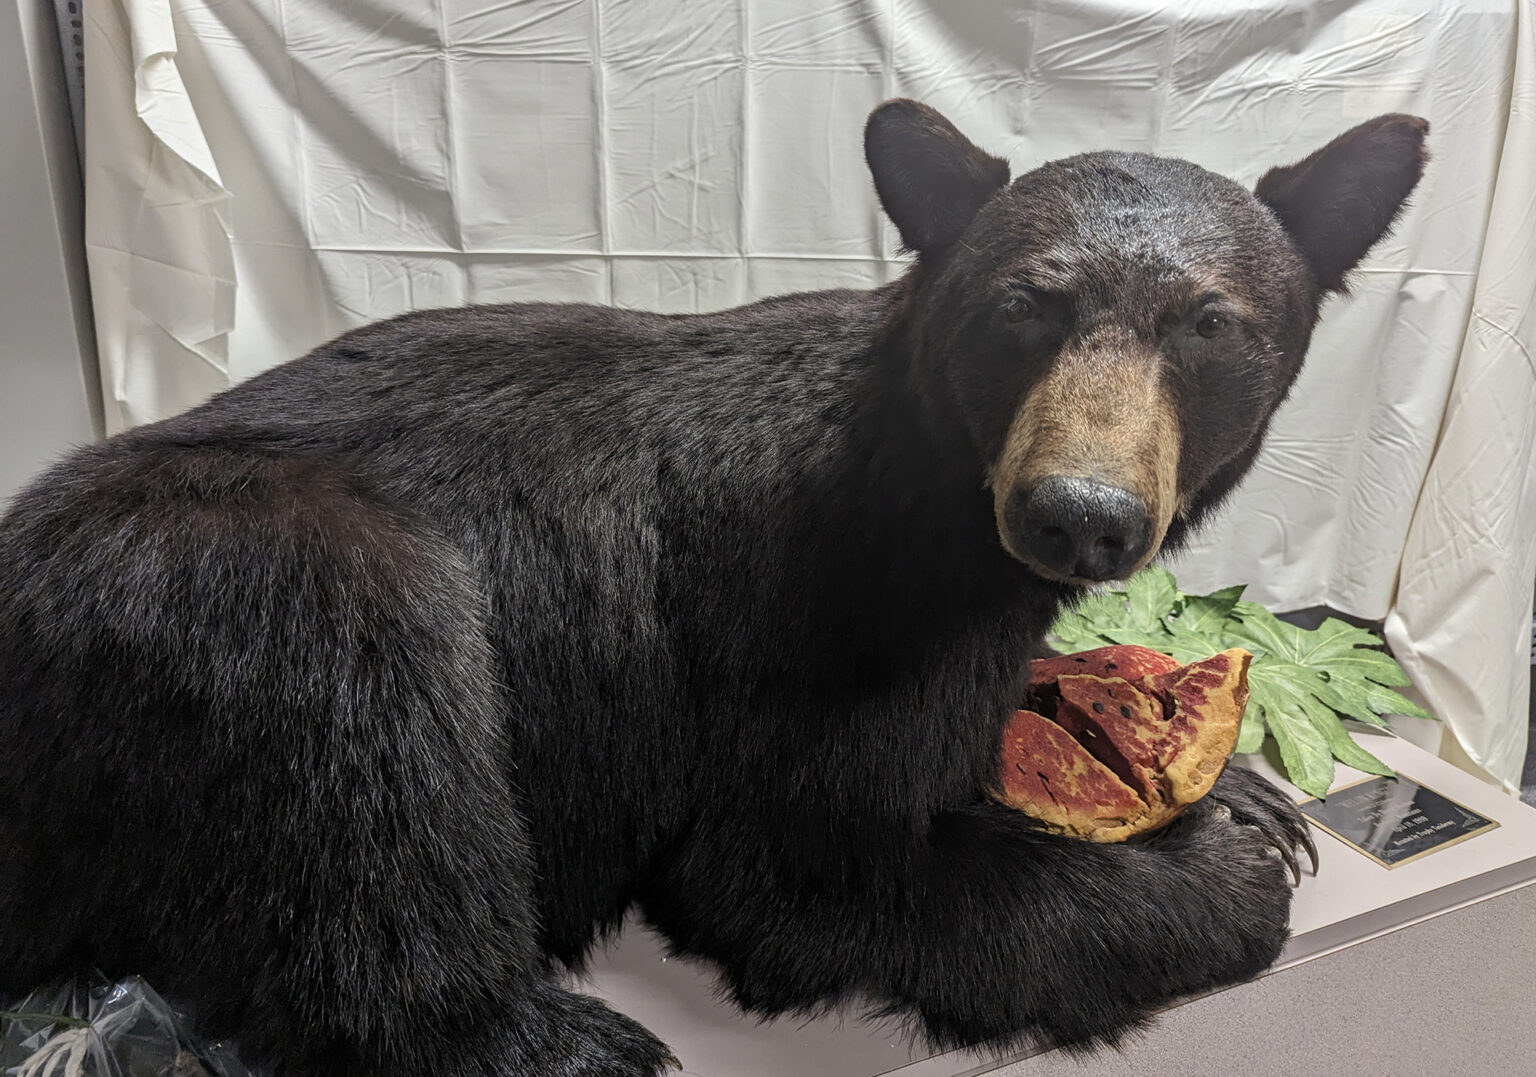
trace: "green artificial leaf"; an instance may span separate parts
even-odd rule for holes
[[[1214,655],[1227,648],[1210,644],[1204,640],[1192,640],[1174,636],[1161,650],[1182,664],[1186,665],[1201,661]]]
[[[1284,671],[1283,666],[1277,670],[1272,684],[1277,696],[1283,699],[1282,707],[1289,716],[1288,721],[1299,715],[1312,725],[1323,738],[1333,757],[1343,763],[1369,773],[1389,776],[1394,772],[1378,759],[1359,746],[1344,727],[1337,714],[1318,698],[1303,676],[1298,675],[1299,667]],[[1332,768],[1330,763],[1329,778],[1331,783]]]
[[[1387,728],[1387,723],[1369,704],[1370,693],[1351,680],[1336,680],[1326,672],[1319,675],[1317,683],[1309,686],[1314,694],[1340,715],[1349,717],[1380,728]]]
[[[1077,601],[1070,612],[1071,617],[1086,623],[1110,625],[1122,623],[1126,615],[1125,594],[1121,589],[1105,589],[1087,593]]]
[[[1327,739],[1304,716],[1299,720],[1290,720],[1293,713],[1285,689],[1278,686],[1268,670],[1256,659],[1249,669],[1250,707],[1259,706],[1267,729],[1276,741],[1287,776],[1297,787],[1314,796],[1325,797],[1332,782],[1334,771],[1334,758]]]
[[[1164,626],[1168,634],[1168,646],[1160,648],[1180,662],[1187,663],[1201,660],[1234,646],[1227,631],[1232,611],[1243,589],[1240,585],[1205,595],[1182,595],[1176,612],[1164,618]]]
[[[1226,630],[1256,655],[1274,652],[1283,655],[1298,648],[1294,634],[1302,630],[1279,620],[1266,608],[1259,604],[1246,600],[1240,600],[1234,604],[1233,617]]]
[[[1398,663],[1382,650],[1378,636],[1331,617],[1311,631],[1280,621],[1264,607],[1240,600],[1233,609],[1237,622],[1232,631],[1255,651],[1256,657],[1250,671],[1250,684],[1260,681],[1266,727],[1283,746],[1288,739],[1297,758],[1315,749],[1315,735],[1322,737],[1332,758],[1368,773],[1391,775],[1391,769],[1356,743],[1340,720],[1343,715],[1380,727],[1387,726],[1381,714],[1409,712],[1428,718],[1429,714],[1386,686],[1409,682]],[[1318,796],[1326,792],[1298,781],[1293,773],[1292,781]],[[1308,781],[1315,780],[1309,759],[1301,761]]]
[[[1395,660],[1383,650],[1380,638],[1365,630],[1356,628],[1336,619],[1328,618],[1316,631],[1307,635],[1315,637],[1312,648],[1300,659],[1304,663],[1327,668],[1333,676],[1373,681],[1382,685],[1406,685],[1411,682]]]
[[[1102,634],[1101,629],[1121,625],[1126,621],[1125,593],[1117,590],[1105,590],[1087,594],[1059,615],[1049,632],[1057,644],[1071,651],[1092,649],[1113,642]]]
[[[1261,707],[1250,703],[1245,710],[1235,748],[1235,752],[1247,754],[1259,751],[1262,746],[1266,731]]]
[[[1101,633],[1116,644],[1140,646],[1170,654],[1167,647],[1173,641],[1168,633],[1158,630],[1147,631],[1136,628],[1125,628],[1123,629],[1106,629]]]
[[[1177,625],[1180,629],[1196,633],[1212,633],[1219,637],[1223,632],[1246,585],[1237,585],[1204,595],[1184,595],[1178,615],[1170,621],[1170,627]]]
[[[1152,647],[1169,655],[1182,664],[1188,664],[1200,661],[1227,649],[1230,645],[1209,634],[1194,634],[1181,631],[1173,631],[1163,637],[1162,642]]]
[[[1152,565],[1137,573],[1126,582],[1126,597],[1128,605],[1128,620],[1125,627],[1151,632],[1161,627],[1163,618],[1172,611],[1179,596],[1179,592],[1173,575],[1161,566]]]
[[[1438,720],[1436,716],[1427,710],[1398,693],[1387,688],[1370,686],[1366,692],[1367,704],[1375,713],[1382,715],[1398,715],[1430,720]]]
[[[1168,570],[1153,565],[1129,579],[1123,589],[1108,589],[1086,596],[1051,628],[1054,642],[1068,650],[1085,650],[1111,644],[1151,647],[1186,665],[1232,647],[1243,647],[1255,655],[1249,670],[1250,701],[1238,735],[1238,752],[1259,751],[1266,734],[1275,738],[1286,773],[1296,785],[1314,795],[1324,796],[1332,782],[1335,760],[1371,774],[1391,774],[1391,769],[1357,743],[1341,720],[1344,716],[1385,728],[1384,714],[1434,717],[1393,689],[1410,681],[1374,634],[1332,617],[1315,630],[1305,630],[1278,619],[1262,605],[1242,599],[1243,586],[1228,587],[1203,596],[1182,593]]]

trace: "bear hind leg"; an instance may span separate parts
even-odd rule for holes
[[[192,1008],[200,1035],[234,1040],[243,1058],[293,1077],[652,1075],[670,1060],[663,1045],[632,1021],[553,983],[537,944],[530,849],[511,780],[507,701],[495,682],[480,590],[461,554],[424,524],[381,510],[325,474],[279,477],[258,469],[236,503],[211,498],[126,514],[107,497],[23,509],[3,543],[16,557],[0,571],[0,668],[11,685],[0,718],[10,751],[0,756],[0,832],[6,847],[5,923],[28,925],[24,935],[0,927],[0,955],[33,972],[57,963],[60,939],[110,976],[141,975],[162,994]]]

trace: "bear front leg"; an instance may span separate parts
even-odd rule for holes
[[[931,1039],[945,1046],[1026,1037],[1051,1046],[1086,1046],[1112,1042],[1175,999],[1252,979],[1278,959],[1287,938],[1291,892],[1273,832],[1251,825],[1213,800],[1199,805],[1154,838],[1138,844],[1101,845],[1024,830],[1010,810],[987,804],[936,822],[934,867],[920,908],[941,933],[987,963],[1020,962],[1001,988],[984,983],[1002,969],[985,967],[981,977],[959,961],[926,964],[921,939],[912,953],[918,963],[896,992],[911,999]]]
[[[1176,998],[1251,979],[1277,959],[1288,935],[1290,892],[1284,867],[1271,848],[1289,839],[1271,827],[1254,827],[1214,800],[1197,805],[1155,838],[1135,845],[1098,845],[1039,832],[1022,814],[988,803],[937,816],[925,834],[894,846],[872,830],[838,850],[827,844],[828,835],[777,827],[772,848],[745,827],[704,836],[678,857],[666,880],[646,895],[644,910],[680,951],[707,956],[719,964],[736,999],[747,1010],[768,1015],[846,1001],[871,1002],[882,1012],[910,1017],[938,1047],[1029,1042],[1076,1047],[1110,1043]]]

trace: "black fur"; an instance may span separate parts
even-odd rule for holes
[[[962,235],[981,206],[1010,178],[1008,162],[985,153],[962,137],[947,119],[926,105],[900,98],[885,103],[872,112],[865,129],[866,156],[880,201],[901,235],[906,249],[921,254],[942,252]]]
[[[1256,185],[1256,196],[1271,207],[1301,250],[1313,272],[1317,286],[1325,292],[1344,292],[1348,272],[1391,226],[1422,171],[1427,123],[1416,117],[1391,113],[1355,127],[1294,166],[1271,169]]]
[[[1002,722],[1022,696],[1024,661],[1071,590],[1033,575],[1001,549],[983,477],[999,428],[1064,338],[1103,328],[1166,335],[1167,373],[1186,412],[1187,526],[1235,484],[1300,364],[1321,294],[1298,249],[1259,201],[1193,166],[1140,156],[1094,155],[1048,166],[1005,188],[1006,170],[954,189],[944,177],[985,175],[974,146],[934,122],[880,124],[869,154],[881,193],[920,262],[889,288],[796,295],[704,317],[666,317],[579,306],[512,306],[418,313],[357,330],[180,416],[75,452],[16,498],[0,531],[0,996],[93,964],[195,1003],[203,1027],[289,1075],[654,1073],[666,1049],[629,1020],[553,985],[550,962],[574,964],[635,905],[683,952],[711,959],[739,1003],[763,1015],[854,1001],[905,1017],[940,1044],[1036,1037],[1077,1046],[1111,1041],[1173,997],[1255,976],[1286,938],[1289,890],[1268,844],[1293,845],[1297,816],[1275,790],[1234,771],[1204,806],[1149,843],[1101,846],[1051,836],[987,799]],[[1234,336],[1202,351],[1182,330],[1193,278],[1216,281],[1251,313]],[[995,313],[1011,287],[1055,297],[1046,327],[1010,337]]]

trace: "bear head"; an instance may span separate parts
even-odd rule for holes
[[[1269,170],[1252,191],[1189,162],[1137,153],[1098,152],[1052,162],[1011,181],[1007,163],[978,149],[938,112],[915,102],[896,99],[874,110],[865,129],[866,157],[882,204],[917,261],[907,278],[903,309],[915,385],[925,409],[975,449],[1003,548],[1040,576],[1077,585],[1128,576],[1180,539],[1228,494],[1253,462],[1270,420],[1298,375],[1323,298],[1345,289],[1348,272],[1389,229],[1423,171],[1427,123],[1413,116],[1385,115],[1354,128],[1296,165]]]

